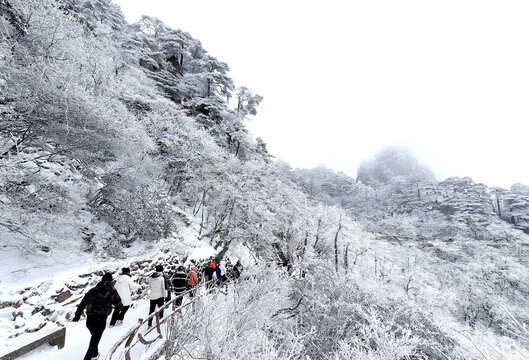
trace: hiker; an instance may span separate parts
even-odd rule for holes
[[[99,355],[98,346],[106,326],[106,321],[108,316],[112,311],[112,306],[114,306],[116,311],[120,310],[122,306],[121,300],[119,295],[112,285],[112,275],[106,272],[99,283],[87,292],[79,304],[72,321],[77,322],[79,321],[84,309],[86,308],[86,326],[91,333],[91,337],[88,349],[83,360],[93,360],[98,359]]]
[[[239,259],[234,267],[234,274],[236,279],[238,279],[240,276],[243,270],[243,268],[242,264]]]
[[[207,284],[207,287],[212,287],[213,274],[215,271],[215,266],[214,262],[212,262],[207,266],[206,266],[204,270],[204,274],[205,280]]]
[[[183,266],[179,266],[174,274],[172,278],[172,284],[175,294],[175,296],[178,298],[175,300],[175,304],[177,307],[181,306],[183,298],[182,294],[186,291],[186,288],[187,276],[185,272],[185,268]]]
[[[163,265],[157,265],[154,272],[149,279],[149,283],[150,295],[149,294],[150,304],[149,315],[153,313],[156,307],[161,308],[160,313],[160,318],[164,318],[163,317],[164,310],[163,309],[164,301],[167,296],[166,285],[165,278],[162,273],[163,271]],[[148,319],[148,326],[151,326],[153,317]]]
[[[288,262],[287,269],[288,274],[291,275],[292,275],[293,271],[293,266],[291,262]]]
[[[122,274],[117,277],[114,287],[120,296],[123,307],[119,310],[115,308],[110,323],[110,327],[114,326],[117,323],[121,324],[127,311],[132,303],[132,299],[131,295],[141,287],[133,281],[131,277],[129,268],[122,268]]]
[[[197,279],[197,286],[198,284],[198,283],[202,283],[204,280],[204,267],[202,262],[198,264],[197,265],[197,261],[194,261],[191,266],[191,268],[192,270],[194,266],[197,270],[196,269]]]
[[[231,259],[228,258],[226,264],[226,272],[227,278],[232,279],[234,279],[233,266]]]
[[[216,266],[215,268],[215,272],[217,280],[216,282],[219,287],[222,283],[222,274],[219,266]],[[215,265],[214,262],[213,264]]]
[[[165,302],[169,302],[171,299],[172,288],[171,283],[169,279],[169,277],[164,274],[163,273],[163,267],[164,266],[160,265],[156,267],[162,270],[159,270],[163,277],[166,291],[166,295]]]
[[[188,288],[191,289],[190,296],[191,297],[195,296],[194,295],[196,285],[197,287],[198,281],[198,270],[197,268],[193,266],[189,272],[188,275]]]
[[[219,266],[218,266],[221,277],[220,278],[221,284],[226,282],[227,281],[227,277],[226,266],[224,261],[220,261]]]

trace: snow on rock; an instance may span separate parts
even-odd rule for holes
[[[26,320],[21,316],[17,316],[14,322],[14,326],[16,330],[17,329],[24,327],[26,324]]]
[[[12,292],[6,287],[0,287],[0,308],[3,308],[9,306],[16,306],[16,304],[24,300],[21,294]]]
[[[180,248],[179,256],[170,251],[151,250],[148,254],[141,243],[134,245],[142,256],[131,257],[125,260],[113,261],[90,265],[82,264],[76,268],[72,266],[59,265],[41,268],[38,276],[29,276],[18,281],[4,282],[0,288],[0,356],[18,344],[22,344],[41,337],[41,329],[46,329],[62,326],[67,326],[67,342],[81,343],[81,339],[72,339],[70,333],[73,326],[84,341],[88,336],[86,327],[82,324],[70,322],[74,312],[81,299],[88,290],[99,282],[104,272],[111,272],[115,276],[120,273],[122,267],[130,267],[132,278],[142,286],[142,292],[133,296],[134,301],[142,303],[142,311],[147,313],[148,303],[144,298],[147,293],[147,278],[156,264],[161,264],[168,268],[182,259],[192,257],[198,260],[211,256],[215,253],[214,249],[204,242],[199,242],[191,233],[186,235],[187,245]],[[49,358],[41,353],[36,357],[27,357],[33,359]],[[183,239],[179,238],[176,242],[173,238],[171,246],[176,246]],[[78,358],[78,349],[73,351],[71,359]],[[58,358],[64,359],[60,354],[65,352],[55,350],[51,353],[57,353]],[[130,310],[127,316],[135,312]],[[82,347],[87,345],[83,343]]]
[[[46,326],[47,322],[46,318],[42,315],[42,314],[38,313],[30,317],[26,324],[25,331],[30,333],[35,332],[41,329],[45,326]]]
[[[30,297],[25,300],[26,303],[31,305],[35,305],[39,303],[41,299],[39,296],[38,296],[35,295]]]
[[[0,328],[1,330],[6,332],[10,332],[15,329],[16,323],[13,319],[10,309],[1,309],[0,312]]]

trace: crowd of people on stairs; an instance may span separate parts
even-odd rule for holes
[[[98,346],[107,323],[108,316],[112,313],[109,328],[123,322],[125,314],[132,304],[132,295],[142,287],[132,280],[130,268],[124,268],[114,281],[111,273],[105,273],[100,282],[86,293],[78,306],[72,321],[78,322],[86,309],[86,326],[91,334],[89,345],[84,360],[94,360],[99,359],[99,353]],[[163,307],[166,302],[170,301],[172,292],[177,298],[174,303],[177,307],[181,306],[184,292],[189,291],[190,297],[194,296],[196,286],[204,281],[211,290],[215,285],[222,286],[229,280],[237,280],[243,271],[243,267],[239,259],[234,265],[229,261],[220,261],[217,265],[212,258],[198,265],[193,262],[188,272],[184,265],[172,265],[165,273],[163,265],[155,265],[155,271],[148,277],[149,297],[150,302],[149,315],[159,309],[160,318],[163,318]],[[148,326],[152,326],[152,316],[148,321]]]

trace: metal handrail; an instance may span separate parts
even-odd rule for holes
[[[139,342],[145,343],[147,345],[153,343],[157,340],[163,338],[161,331],[160,324],[161,324],[174,316],[181,309],[191,304],[199,298],[196,297],[190,301],[177,307],[175,306],[177,300],[194,291],[200,286],[205,287],[210,284],[217,283],[217,279],[212,279],[210,281],[198,284],[191,289],[183,292],[178,295],[173,299],[166,303],[156,311],[151,314],[145,319],[140,318],[137,325],[131,329],[114,344],[107,354],[106,360],[112,360],[112,357],[120,346],[125,342],[125,359],[130,360],[130,350]],[[140,327],[151,319],[151,322],[154,317],[156,321],[156,326],[148,329],[143,335],[138,332],[138,339],[133,343],[135,337]],[[159,336],[151,341],[147,341],[142,337],[153,331],[156,328]],[[168,315],[161,319],[160,318],[159,313],[171,305],[173,307],[172,312]]]

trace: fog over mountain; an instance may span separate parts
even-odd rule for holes
[[[377,182],[386,183],[399,176],[404,177],[408,177],[415,176],[430,180],[435,180],[435,175],[428,167],[421,165],[409,149],[396,147],[386,147],[378,152],[372,160],[364,160],[359,167],[357,176],[357,180],[366,184],[377,183]]]

